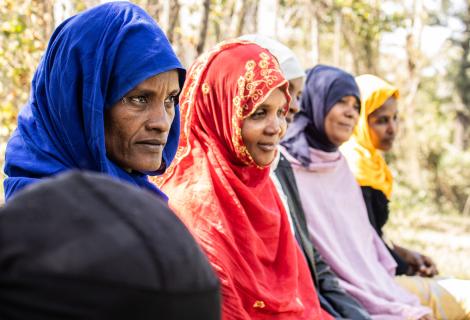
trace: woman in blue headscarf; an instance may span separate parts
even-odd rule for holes
[[[70,18],[61,24],[52,35],[47,49],[34,75],[29,103],[19,113],[18,127],[8,142],[6,153],[5,172],[8,177],[4,183],[6,200],[27,185],[40,179],[72,168],[101,172],[151,190],[165,198],[164,194],[147,180],[147,176],[160,174],[169,166],[176,152],[179,138],[179,109],[177,98],[185,76],[185,72],[163,32],[149,15],[139,7],[127,2],[115,2],[101,5]]]

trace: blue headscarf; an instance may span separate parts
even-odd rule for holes
[[[304,90],[301,97],[299,112],[290,126],[284,139],[281,144],[286,148],[289,153],[293,156],[304,166],[310,165],[310,158],[309,147],[328,152],[332,152],[337,150],[337,146],[332,143],[328,138],[326,134],[324,124],[326,116],[335,104],[341,99],[346,96],[352,96],[356,97],[360,106],[360,95],[358,87],[353,76],[345,71],[334,67],[323,65],[319,65],[308,71]]]
[[[104,110],[114,105],[128,92],[143,81],[160,73],[176,69],[179,71],[181,87],[184,80],[185,72],[166,37],[156,23],[144,10],[128,2],[115,2],[101,5],[69,18],[56,29],[49,42],[48,47],[33,77],[30,99],[19,115],[17,128],[8,142],[5,163],[5,172],[8,177],[4,182],[5,198],[8,198],[23,187],[40,179],[72,168],[102,172],[114,177],[151,190],[166,198],[164,194],[148,181],[147,175],[143,173],[127,172],[111,161],[106,155],[104,129]],[[168,168],[175,155],[179,138],[179,106],[176,106],[175,115],[163,154],[163,160]]]

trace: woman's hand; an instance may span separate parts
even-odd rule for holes
[[[434,262],[430,257],[394,244],[394,249],[405,261],[409,266],[409,270],[407,271],[407,275],[418,275],[424,277],[432,277],[438,274],[437,268]]]

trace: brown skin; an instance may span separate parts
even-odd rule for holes
[[[407,249],[396,244],[394,244],[394,249],[396,253],[397,253],[408,263],[409,267],[407,271],[407,275],[418,275],[424,277],[432,277],[438,274],[437,268],[433,260],[429,257],[422,254],[418,252]]]
[[[351,137],[354,128],[358,121],[360,106],[358,100],[353,96],[345,96],[338,101],[330,110],[326,116],[324,121],[324,125],[327,138],[335,145],[339,146],[345,142]]]
[[[288,125],[292,123],[295,115],[299,110],[299,102],[302,92],[304,85],[304,77],[301,77],[289,80],[289,88],[288,86],[289,93],[291,97],[291,101],[286,119]]]
[[[119,166],[128,171],[150,172],[159,170],[162,165],[162,155],[175,114],[175,104],[180,90],[177,70],[171,70],[146,79],[125,95],[121,101],[105,111],[105,141],[107,156]]]
[[[396,136],[398,127],[398,116],[397,101],[395,97],[390,97],[383,105],[368,116],[369,131],[372,143],[377,150],[388,151],[392,148],[394,140]],[[438,270],[433,260],[429,257],[395,244],[394,245],[394,249],[409,265],[408,275],[417,275],[425,277],[432,277],[438,274]]]
[[[398,111],[396,98],[390,96],[381,107],[377,109],[368,116],[368,124],[370,129],[369,133],[373,144],[375,148],[384,151],[388,151],[392,148],[394,140],[396,136],[398,128]]]
[[[259,166],[264,167],[269,165],[275,158],[279,142],[286,132],[287,127],[286,118],[284,114],[284,110],[287,100],[283,92],[279,89],[275,89],[265,100],[262,104],[260,104],[252,114],[244,120],[241,130],[242,139],[254,161]]]

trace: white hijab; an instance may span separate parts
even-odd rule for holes
[[[251,41],[264,48],[268,50],[275,56],[278,61],[280,65],[281,70],[284,76],[288,81],[294,79],[301,77],[305,77],[305,73],[298,59],[292,50],[280,42],[265,36],[258,34],[241,35],[240,39],[245,40]]]

